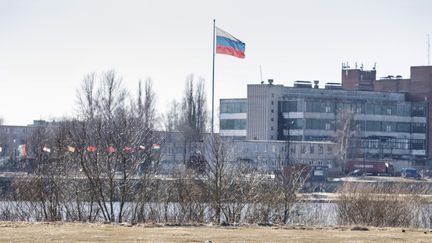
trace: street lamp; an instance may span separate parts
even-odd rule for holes
[[[288,118],[286,124],[285,122],[287,134],[286,136],[287,152],[287,159],[286,163],[287,165],[290,164],[290,131],[291,125],[292,127],[295,123],[295,121],[294,120],[290,121]]]

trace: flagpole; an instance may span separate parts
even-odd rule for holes
[[[211,123],[211,135],[213,138],[214,128],[214,85],[215,67],[215,19],[213,19],[213,40],[212,38],[213,44],[213,54],[212,59],[213,57],[212,70],[212,106]]]

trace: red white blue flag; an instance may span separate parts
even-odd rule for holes
[[[216,27],[216,53],[229,55],[234,56],[240,58],[245,58],[245,43],[244,43],[233,36],[227,32]]]

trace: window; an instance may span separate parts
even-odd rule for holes
[[[377,114],[386,115],[396,115],[397,108],[396,105],[392,105],[386,104],[388,105],[383,105],[382,108],[379,113],[375,113]]]
[[[319,154],[323,154],[324,149],[323,146],[324,145],[318,145],[318,152]]]
[[[314,145],[310,145],[309,148],[310,146],[310,154],[314,154]]]
[[[328,154],[332,154],[333,152],[333,150],[330,144],[329,146],[328,144],[327,148],[327,152]]]
[[[391,132],[395,132],[396,130],[396,124],[398,123],[392,122],[382,122],[382,130],[380,131]]]
[[[332,120],[326,119],[306,119],[306,129],[319,130],[333,130],[334,128],[334,123],[332,123]]]
[[[305,154],[306,152],[306,146],[305,145],[301,145],[301,154]]]
[[[411,142],[411,149],[416,150],[424,150],[425,148],[425,140],[419,139],[412,139]]]
[[[223,130],[242,130],[246,129],[246,120],[244,119],[221,119],[220,122],[220,129]]]
[[[357,104],[356,107],[356,113],[361,114],[363,114],[365,109],[365,105],[363,104]]]
[[[366,131],[381,131],[381,122],[379,121],[366,121]]]
[[[404,122],[398,122],[396,125],[396,131],[399,132],[404,132],[409,133],[411,129],[410,128],[410,123]]]
[[[412,116],[421,117],[425,117],[426,115],[426,109],[424,105],[422,104],[413,104],[412,107]]]
[[[304,125],[303,119],[285,119],[283,120],[284,124],[284,128],[287,128],[289,125],[289,129],[303,129],[303,123]]]
[[[228,102],[222,101],[220,105],[221,106],[220,109],[221,113],[246,113],[247,111],[247,102],[242,101],[234,102]]]
[[[334,108],[334,107],[333,103],[326,101],[306,101],[306,112],[314,112],[325,113],[329,113],[333,112]]]
[[[358,131],[365,131],[366,127],[365,122],[364,120],[356,120],[355,123],[355,129]]]
[[[295,145],[291,146],[290,147],[290,153],[292,154],[296,154],[296,149]]]
[[[391,132],[392,130],[390,125],[386,125],[386,132]]]
[[[397,115],[402,116],[411,116],[411,105],[408,103],[399,103],[401,104],[397,104]]]
[[[426,127],[425,123],[412,123],[412,132],[415,133],[425,133],[426,131]]]

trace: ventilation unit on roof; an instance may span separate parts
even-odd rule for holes
[[[341,90],[342,88],[342,87],[341,83],[332,83],[330,82],[325,84],[325,89],[334,90]]]
[[[294,83],[294,87],[299,88],[312,88],[312,82],[310,81],[295,81]]]

